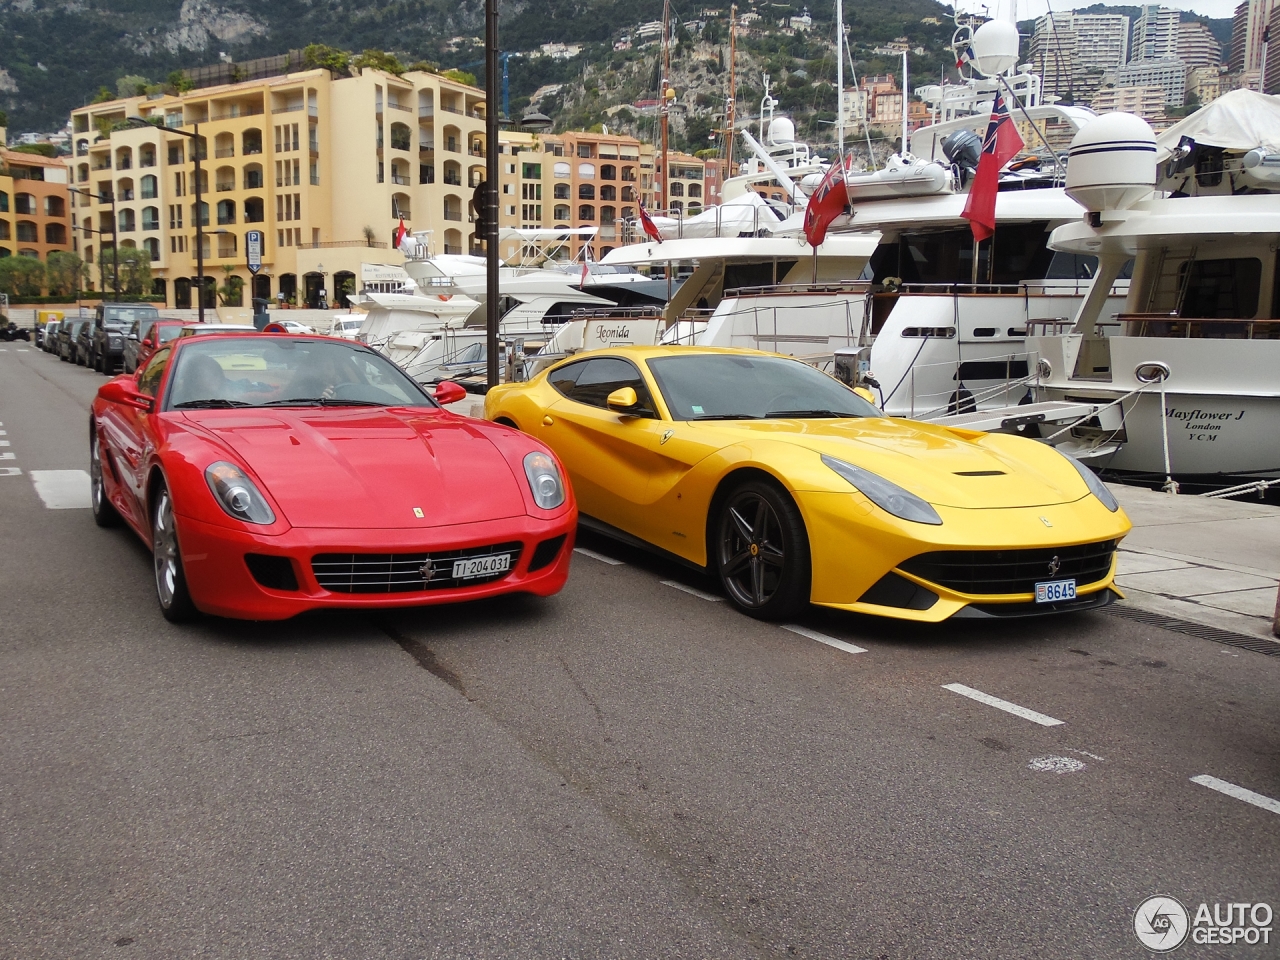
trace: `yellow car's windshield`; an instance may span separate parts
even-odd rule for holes
[[[661,390],[673,419],[682,420],[879,417],[884,415],[878,409],[838,381],[802,362],[785,358],[747,355],[691,353],[687,355],[649,359],[647,363]]]

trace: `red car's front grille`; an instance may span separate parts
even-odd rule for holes
[[[379,554],[345,553],[317,554],[312,559],[312,570],[320,586],[330,592],[367,594],[416,592],[455,587],[473,586],[492,582],[506,577],[517,567],[523,545],[517,541],[456,550],[413,553]],[[505,554],[512,556],[508,568],[494,573],[462,578],[453,578],[454,562],[461,559],[482,558]]]

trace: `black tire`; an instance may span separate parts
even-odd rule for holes
[[[792,617],[808,605],[810,595],[811,563],[807,533],[799,511],[791,497],[775,484],[762,480],[750,480],[736,487],[719,501],[712,531],[713,560],[724,590],[733,604],[749,616],[769,620]]]
[[[153,561],[157,598],[162,614],[168,622],[179,623],[187,622],[195,618],[198,612],[188,591],[174,519],[171,497],[166,485],[160,484],[155,492],[152,514],[152,539]]]
[[[116,509],[106,496],[103,481],[100,442],[96,427],[91,425],[91,461],[90,465],[91,491],[91,505],[95,523],[100,527],[108,528],[118,526],[121,518]]]
[[[91,354],[92,367],[96,372],[105,373],[105,357],[100,353]]]

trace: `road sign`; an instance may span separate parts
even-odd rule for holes
[[[247,232],[245,236],[245,244],[247,259],[247,266],[250,273],[256,275],[261,268],[262,259],[263,231],[253,230]]]

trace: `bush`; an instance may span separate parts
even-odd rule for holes
[[[477,79],[474,74],[454,68],[442,71],[441,76],[470,86],[477,86]]]
[[[405,68],[394,54],[387,52],[370,49],[366,49],[351,60],[351,65],[358,69],[368,68],[380,70],[399,77],[405,72]]]
[[[13,296],[34,297],[41,294],[45,278],[45,264],[34,257],[19,255],[0,259],[0,290]]]
[[[303,55],[304,65],[309,68],[322,68],[327,69],[336,74],[344,76],[348,74],[352,56],[346,51],[324,44],[311,44],[304,48]]]

